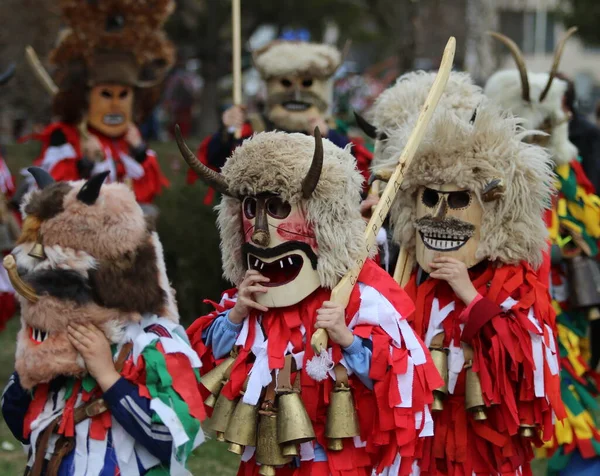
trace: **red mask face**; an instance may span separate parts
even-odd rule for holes
[[[268,307],[286,307],[300,302],[321,285],[317,271],[318,250],[313,228],[306,218],[304,211],[299,204],[289,204],[276,195],[265,194],[257,197],[246,197],[242,203],[243,224],[245,241],[244,250],[244,258],[249,269],[255,269],[271,280],[266,285],[270,291],[256,295],[258,302]]]

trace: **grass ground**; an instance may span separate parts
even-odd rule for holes
[[[217,278],[220,274],[220,263],[218,249],[218,238],[214,228],[214,216],[209,208],[201,204],[204,190],[201,186],[189,187],[184,186],[185,169],[174,144],[152,144],[160,159],[163,170],[172,183],[172,187],[160,197],[161,219],[159,230],[164,246],[170,277],[176,288],[182,319],[188,323],[199,314],[203,297],[217,298],[219,289],[226,289]],[[226,445],[209,439],[190,458],[188,466],[193,475],[214,475],[229,476],[235,474],[239,458],[226,451]],[[3,418],[0,418],[0,476],[16,476],[23,473],[25,458],[19,442],[12,436]],[[20,325],[18,319],[13,318],[0,336],[0,389],[13,371],[16,334]],[[10,169],[16,174],[22,168],[30,165],[37,153],[37,146],[33,144],[8,146],[6,159]],[[535,461],[534,474],[540,476],[544,475],[545,467],[544,461]],[[3,448],[6,442],[14,448],[9,451]],[[191,142],[190,147],[194,150],[195,143]]]

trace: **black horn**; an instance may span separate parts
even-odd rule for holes
[[[304,198],[307,199],[312,195],[319,181],[323,165],[323,144],[321,134],[319,128],[315,127],[314,133],[315,147],[311,166],[302,183],[302,193]]]
[[[219,192],[228,196],[232,196],[227,183],[225,179],[222,175],[206,166],[200,162],[189,148],[182,137],[180,129],[177,124],[175,127],[175,138],[181,154],[183,158],[191,169],[194,170],[205,183]]]
[[[45,170],[39,167],[29,167],[27,170],[34,178],[39,189],[43,189],[49,185],[55,182],[54,178]]]
[[[80,190],[77,195],[77,199],[82,202],[88,205],[93,205],[96,201],[100,193],[101,188],[105,180],[110,172],[106,171],[99,174],[95,175],[88,180],[83,186]]]
[[[11,63],[5,72],[0,75],[0,85],[4,85],[5,84],[13,77],[16,70],[16,67],[14,63]]]
[[[369,137],[373,139],[377,139],[377,129],[358,113],[354,110],[354,114],[357,124],[364,133]]]

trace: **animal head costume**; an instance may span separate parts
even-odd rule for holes
[[[461,118],[452,111],[444,110],[435,116],[407,172],[396,200],[392,206],[391,215],[395,238],[410,254],[415,255],[418,263],[426,272],[430,272],[430,263],[435,256],[449,256],[460,260],[470,267],[485,259],[514,265],[524,260],[536,268],[541,264],[547,233],[542,217],[544,209],[549,203],[553,180],[549,159],[544,149],[522,142],[523,131],[519,128],[517,119],[503,116],[498,109],[488,103],[481,105],[471,119]],[[396,159],[408,138],[410,127],[400,129],[389,138],[392,161]],[[384,170],[392,164],[381,163],[378,167]]]
[[[267,88],[266,115],[276,128],[291,132],[306,132],[309,128],[310,120],[317,117],[322,117],[328,114],[332,96],[332,85],[330,79],[341,63],[341,52],[330,45],[291,41],[275,41],[254,53],[254,63],[261,76],[265,80]]]
[[[72,322],[92,322],[101,328],[112,343],[120,342],[125,324],[139,320],[143,314],[163,316],[178,321],[178,313],[166,275],[161,245],[156,234],[149,230],[140,207],[131,191],[123,184],[103,184],[107,173],[96,175],[86,182],[55,182],[43,169],[31,168],[39,188],[25,197],[22,208],[25,217],[22,234],[9,259],[14,258],[16,265],[9,273],[14,287],[20,295],[22,327],[18,335],[16,367],[24,387],[29,388],[60,375],[81,375],[85,373],[83,361],[67,339],[67,325]]]
[[[69,27],[61,36],[58,45],[51,54],[50,60],[57,68],[56,78],[60,90],[55,99],[55,109],[64,112],[76,106],[83,110],[79,114],[87,114],[88,125],[110,137],[118,137],[123,135],[134,118],[135,92],[159,84],[174,63],[174,48],[161,29],[174,7],[174,0],[104,0],[95,2],[80,0],[59,0],[63,16]]]
[[[314,137],[296,133],[269,132],[257,134],[235,150],[224,166],[220,175],[199,163],[178,137],[180,147],[187,162],[205,181],[223,194],[222,202],[218,207],[218,224],[221,236],[224,276],[233,283],[240,283],[247,269],[251,268],[270,278],[269,291],[258,299],[268,307],[284,307],[300,302],[319,287],[332,288],[355,263],[363,245],[364,221],[360,218],[359,205],[362,178],[349,151],[340,149],[327,140],[322,140],[317,130]]]
[[[371,123],[356,113],[357,123],[368,136],[375,140],[375,150],[372,165],[376,167],[391,160],[388,139],[399,129],[404,126],[418,115],[436,76],[434,72],[415,71],[400,76],[394,85],[379,96],[370,112]],[[438,108],[452,111],[459,116],[469,119],[475,110],[485,99],[481,88],[473,83],[469,73],[452,72],[440,100]],[[391,164],[390,172],[395,169],[396,164]]]
[[[500,71],[491,76],[485,86],[485,94],[502,108],[523,119],[525,128],[540,130],[549,135],[539,136],[531,136],[530,140],[548,148],[551,152],[554,162],[559,165],[568,163],[577,156],[577,148],[568,140],[568,128],[569,116],[563,107],[563,97],[568,86],[566,82],[555,77],[566,41],[576,32],[577,28],[570,28],[560,41],[555,52],[553,65],[550,73],[528,73],[522,54],[517,45],[511,40],[503,35],[496,33],[491,34],[508,47],[517,65],[518,70],[512,70]]]

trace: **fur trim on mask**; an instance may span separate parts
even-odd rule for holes
[[[390,137],[397,130],[419,114],[437,74],[436,72],[415,71],[400,76],[394,85],[379,96],[370,112],[371,122],[376,128],[378,133],[382,133]],[[481,88],[473,83],[472,79],[468,73],[452,72],[436,110],[436,115],[442,110],[451,110],[460,117],[468,120],[472,117],[474,112],[486,99]],[[391,160],[391,167],[396,167],[398,155],[391,157],[387,141],[377,140],[372,165],[376,167]]]
[[[312,136],[279,132],[267,132],[257,134],[236,149],[223,167],[222,174],[229,185],[232,194],[240,197],[267,192],[280,194],[282,199],[292,204],[299,203],[305,210],[308,222],[314,227],[319,256],[317,268],[322,286],[329,288],[334,287],[342,276],[354,266],[364,246],[364,234],[365,224],[359,212],[360,194],[363,180],[349,149],[341,149],[327,140],[323,140],[324,152],[323,169],[316,189],[308,200],[302,199],[301,184],[312,162],[315,142]],[[243,236],[241,210],[241,200],[225,196],[217,207],[223,262],[224,277],[235,284],[240,282],[245,272],[245,265],[242,259]]]
[[[539,103],[539,98],[549,78],[549,73],[528,73],[528,77],[530,88],[531,103],[526,103],[522,98],[522,93],[520,77],[517,70],[506,70],[497,72],[488,79],[484,91],[486,95],[500,107],[523,119],[523,127],[534,130],[540,127],[546,119],[550,119],[553,124],[561,124],[553,128],[548,148],[551,152],[554,162],[558,165],[568,163],[576,157],[578,153],[577,148],[568,140],[568,121],[566,121],[566,115],[562,108],[563,98],[568,86],[566,82],[558,78],[554,79],[547,95],[543,102]]]
[[[448,110],[435,115],[403,181],[401,189],[392,207],[390,216],[394,227],[394,239],[414,255],[415,251],[415,228],[416,197],[419,187],[434,184],[452,183],[475,192],[483,207],[480,244],[476,254],[479,259],[497,260],[507,264],[515,264],[524,260],[536,268],[542,263],[542,252],[546,247],[547,230],[543,220],[544,210],[550,203],[554,180],[549,155],[543,148],[521,142],[523,131],[520,127],[518,119],[503,115],[500,110],[488,103],[478,109],[477,116],[473,124]],[[485,203],[481,199],[481,191],[494,179],[501,179],[505,187],[504,196],[497,200]],[[399,154],[413,128],[414,119],[390,138],[392,148]]]
[[[303,42],[278,40],[267,45],[254,53],[254,64],[263,79],[288,75],[305,75],[313,77],[326,78],[332,76],[340,65],[342,60],[340,51],[331,45]]]

